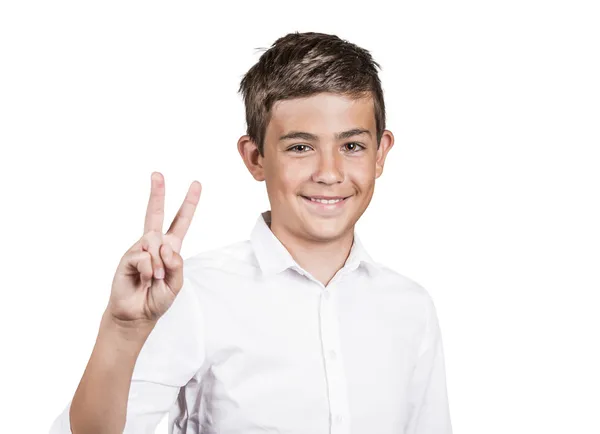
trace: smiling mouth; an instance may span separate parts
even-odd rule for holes
[[[310,197],[305,196],[301,196],[305,199],[312,202],[328,205],[326,204],[334,204],[342,202],[352,196],[350,196],[342,198],[334,199],[326,200],[328,199],[314,199]]]

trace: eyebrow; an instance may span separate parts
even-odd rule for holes
[[[297,131],[293,131],[281,136],[278,141],[282,141],[290,139],[299,139],[313,141],[317,141],[319,138],[315,135],[307,132]],[[349,138],[357,135],[366,134],[371,138],[371,133],[368,129],[356,128],[354,129],[348,130],[340,133],[336,133],[335,136],[336,140],[341,140]]]

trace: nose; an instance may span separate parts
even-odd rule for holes
[[[332,153],[323,152],[318,155],[315,171],[314,169],[312,177],[313,182],[329,184],[339,183],[343,182],[344,177],[343,168],[343,156],[337,155],[336,151]]]

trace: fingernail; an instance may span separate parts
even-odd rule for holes
[[[164,277],[164,270],[163,268],[160,268],[156,269],[154,274],[156,279],[163,279]]]

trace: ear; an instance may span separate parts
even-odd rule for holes
[[[265,180],[263,162],[264,158],[260,156],[257,144],[253,141],[252,141],[248,135],[243,135],[238,141],[237,148],[246,166],[256,181],[261,181]]]
[[[376,162],[376,170],[375,177],[376,179],[380,177],[383,171],[384,164],[387,154],[393,146],[394,142],[394,137],[390,130],[384,130],[381,139],[379,147],[377,151]]]

